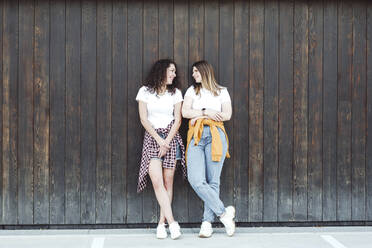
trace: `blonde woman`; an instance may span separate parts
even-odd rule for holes
[[[155,192],[156,198],[161,208],[159,222],[156,233],[156,238],[163,239],[167,237],[165,221],[169,223],[169,229],[172,239],[178,239],[181,235],[180,226],[174,219],[171,206],[173,191],[173,182],[176,164],[176,160],[181,160],[181,163],[184,175],[186,178],[185,159],[185,152],[181,137],[178,131],[181,123],[181,108],[183,99],[181,91],[177,88],[178,84],[176,73],[176,65],[174,61],[167,59],[163,59],[155,62],[143,85],[139,90],[136,99],[139,105],[139,113],[141,122],[146,131],[144,138],[140,170],[137,191],[140,192],[146,187],[147,175],[149,175]]]
[[[204,238],[211,237],[213,230],[211,224],[217,215],[224,225],[228,236],[232,236],[235,231],[235,209],[233,206],[225,207],[219,196],[220,188],[220,177],[225,157],[230,157],[228,151],[228,139],[223,122],[230,120],[232,113],[231,99],[226,88],[219,85],[216,81],[212,67],[207,61],[200,61],[193,64],[192,69],[193,85],[186,91],[182,108],[182,114],[184,118],[190,119],[187,140],[186,159],[188,180],[192,187],[200,198],[204,201],[204,214],[199,236]]]

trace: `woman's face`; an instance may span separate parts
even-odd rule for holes
[[[192,75],[195,80],[197,83],[201,83],[202,79],[201,75],[197,68],[195,66],[193,67],[193,71]]]
[[[174,64],[170,64],[168,68],[167,67],[166,83],[167,85],[171,85],[173,81],[173,80],[176,76],[176,68]]]

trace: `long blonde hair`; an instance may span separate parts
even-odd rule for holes
[[[208,90],[213,93],[214,97],[219,95],[222,88],[217,82],[214,75],[214,71],[213,68],[207,61],[202,60],[197,62],[196,62],[191,66],[192,71],[195,66],[200,73],[201,77],[202,78],[201,83],[197,83],[193,77],[193,84],[196,95],[199,95],[201,87],[202,87]]]

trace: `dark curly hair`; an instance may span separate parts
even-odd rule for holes
[[[177,70],[177,66],[175,62],[169,59],[162,59],[157,61],[153,64],[153,65],[143,84],[143,85],[147,87],[150,92],[152,93],[156,92],[158,95],[163,85],[166,80],[167,72],[167,68],[173,63]],[[171,85],[167,85],[167,91],[171,93],[173,95],[178,87],[179,84],[177,76],[173,79],[173,81]]]

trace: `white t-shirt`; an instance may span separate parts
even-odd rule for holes
[[[162,95],[157,95],[156,92],[152,93],[148,91],[146,86],[142,86],[139,90],[135,100],[140,101],[147,103],[147,112],[149,121],[155,129],[160,128],[166,128],[170,122],[174,120],[174,105],[178,103],[183,101],[182,93],[178,88],[173,95],[167,91]]]
[[[192,105],[192,109],[196,109],[199,110],[203,108],[210,109],[212,109],[216,111],[222,111],[222,103],[229,102],[231,102],[230,96],[226,88],[224,86],[221,90],[219,95],[218,96],[214,96],[212,92],[203,88],[200,89],[199,95],[196,95],[194,88],[194,86],[190,86],[186,92],[184,97],[191,97],[193,100]]]

